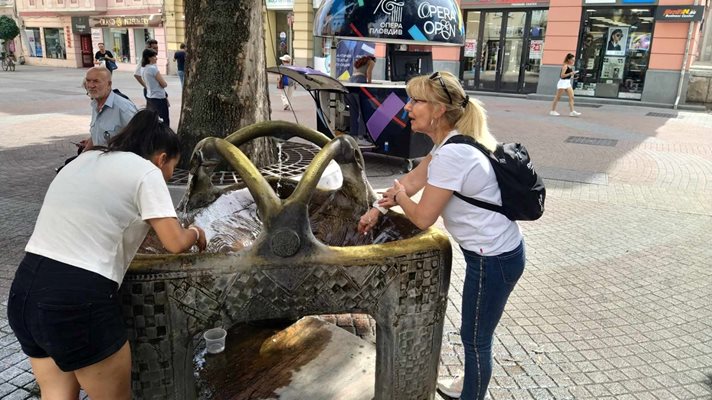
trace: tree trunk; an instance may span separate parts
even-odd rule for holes
[[[269,120],[270,114],[264,44],[262,0],[197,0],[185,2],[187,59],[185,73],[182,110],[178,133],[181,137],[183,148],[180,166],[187,168],[194,146],[205,137],[225,137],[237,130],[253,123]],[[274,163],[277,158],[275,147],[269,138],[255,140],[241,148],[258,167]]]

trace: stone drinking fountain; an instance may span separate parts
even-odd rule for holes
[[[356,233],[357,219],[375,199],[375,194],[366,180],[363,159],[355,141],[345,135],[331,140],[318,132],[288,122],[272,121],[245,127],[225,139],[206,138],[193,151],[189,187],[179,207],[189,218],[230,190],[212,187],[209,175],[221,159],[227,161],[240,175],[254,200],[262,227],[252,244],[214,253],[156,254],[138,254],[131,263],[121,287],[123,306],[132,352],[132,388],[135,399],[194,399],[198,397],[193,361],[196,350],[196,336],[216,325],[227,329],[241,322],[279,319],[297,319],[309,315],[355,313],[367,313],[376,320],[376,354],[375,399],[434,399],[451,264],[451,247],[447,236],[437,229],[418,230],[400,214],[389,212],[378,228],[387,237],[399,239],[371,245],[372,240]],[[263,135],[285,140],[298,136],[322,147],[298,182],[266,179],[237,146]],[[343,183],[340,189],[328,191],[317,188],[317,182],[332,159],[342,170]],[[336,237],[357,238],[348,246],[331,243],[323,233],[331,229],[351,231]],[[323,227],[315,237],[313,216],[317,210],[327,214],[326,222],[333,228]],[[330,213],[343,213],[350,223],[337,226],[327,218]],[[311,202],[317,198],[323,199],[321,205]]]

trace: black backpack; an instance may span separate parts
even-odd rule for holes
[[[478,207],[501,213],[511,220],[524,220],[528,221],[535,220],[541,217],[545,209],[544,204],[546,192],[542,179],[535,172],[526,148],[519,143],[499,143],[493,153],[470,136],[458,135],[452,137],[443,144],[464,143],[472,146],[483,152],[488,158],[494,170],[501,194],[502,206],[497,205],[474,199],[455,192],[454,195],[463,200]]]

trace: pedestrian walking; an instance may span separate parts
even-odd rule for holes
[[[420,229],[429,228],[441,215],[448,231],[462,249],[467,264],[462,300],[462,323],[460,332],[465,354],[465,373],[451,385],[438,384],[440,391],[451,397],[469,400],[484,400],[492,373],[492,344],[495,329],[499,322],[510,294],[524,270],[525,252],[523,237],[518,224],[500,213],[477,207],[453,195],[455,192],[501,206],[501,194],[494,171],[487,156],[479,150],[465,143],[452,143],[444,145],[449,139],[458,135],[470,136],[492,152],[497,146],[496,138],[488,131],[486,112],[480,103],[467,95],[461,86],[457,77],[448,72],[436,72],[432,75],[415,77],[408,82],[406,90],[410,100],[405,109],[411,122],[412,131],[424,133],[432,139],[434,147],[418,166],[387,190],[377,204],[360,218],[357,230],[364,235],[374,227],[382,211],[377,208],[400,206],[406,217]],[[423,193],[419,203],[409,198],[422,189]]]
[[[556,110],[557,104],[559,100],[564,92],[567,94],[570,111],[569,115],[572,117],[577,117],[582,114],[574,110],[574,94],[572,86],[572,81],[574,77],[578,72],[573,69],[575,56],[568,52],[560,71],[560,78],[557,84],[557,91],[549,114],[553,116],[557,116],[561,115]]]
[[[185,43],[180,43],[179,50],[174,53],[174,61],[176,62],[177,70],[177,74],[182,88],[184,84],[184,75],[186,56],[187,55],[186,51],[186,47]]]
[[[32,234],[25,248],[26,254],[18,268],[11,286],[7,306],[9,324],[30,362],[43,399],[77,399],[81,386],[91,399],[131,399],[131,355],[118,292],[126,270],[150,228],[154,230],[162,244],[172,253],[184,252],[196,244],[202,251],[205,247],[205,233],[197,226],[184,228],[179,224],[166,183],[179,160],[181,150],[178,136],[150,110],[143,110],[136,115],[122,132],[110,141],[107,148],[85,151],[57,175],[48,188]]]
[[[278,82],[278,89],[280,89],[281,99],[284,111],[292,109],[290,103],[296,84],[289,79],[286,75],[281,75],[280,79]],[[291,65],[292,59],[287,53],[279,58],[282,62],[282,65],[288,66]]]

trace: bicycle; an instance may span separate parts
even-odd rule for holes
[[[6,55],[2,54],[4,55],[0,55],[2,69],[5,71],[15,71],[15,63],[14,56],[12,55]]]

